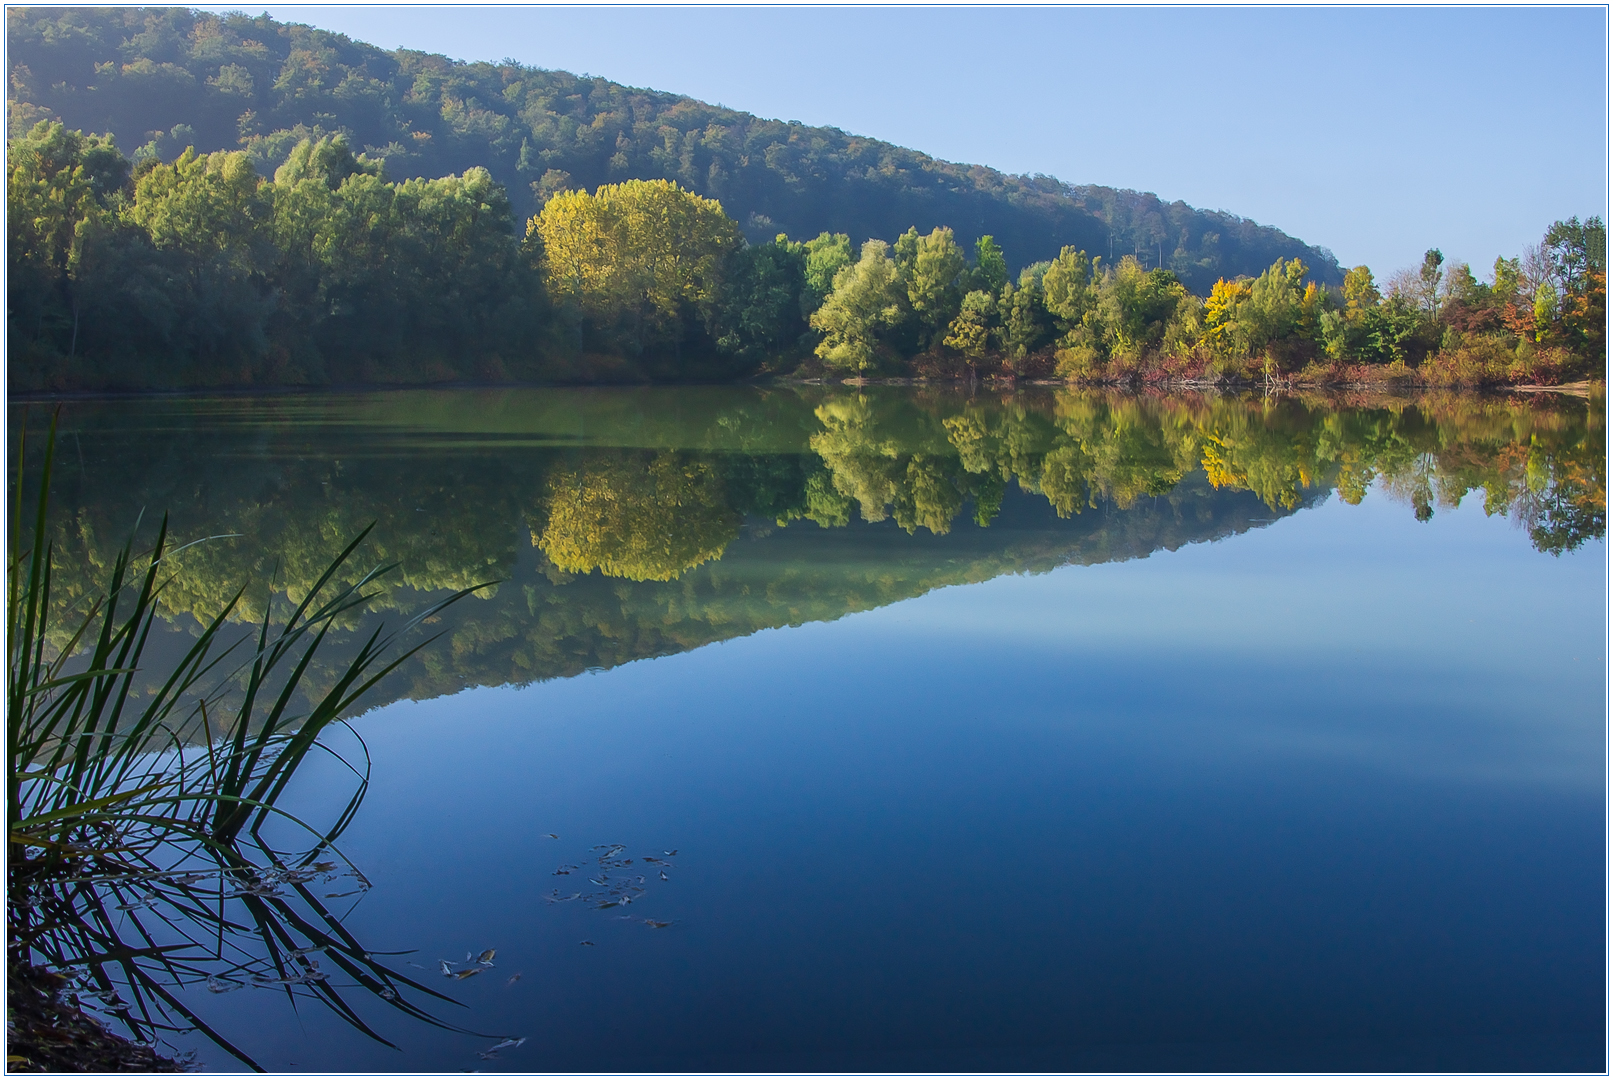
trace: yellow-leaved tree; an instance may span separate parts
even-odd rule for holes
[[[593,194],[575,190],[554,195],[528,224],[528,246],[537,250],[548,295],[564,310],[569,309],[600,331],[637,351],[659,343],[676,342],[685,312],[690,310],[708,320],[719,297],[724,261],[742,242],[737,225],[725,215],[719,202],[695,195],[666,180],[635,180],[599,187]]]

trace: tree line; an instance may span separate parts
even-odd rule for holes
[[[1430,250],[1421,266],[1380,286],[1367,266],[1350,269],[1339,288],[1317,282],[1300,259],[1278,260],[1257,277],[1220,278],[1200,298],[1172,272],[1127,255],[1114,264],[1072,246],[1011,276],[1007,253],[987,234],[968,253],[948,226],[853,246],[846,232],[751,244],[720,204],[666,180],[630,180],[589,191],[556,188],[518,234],[505,190],[481,167],[441,179],[388,180],[384,163],[353,152],[344,135],[301,139],[270,178],[259,174],[245,150],[126,160],[112,141],[43,120],[9,147],[8,328],[13,387],[184,386],[471,380],[725,380],[770,373],[1101,381],[1286,378],[1329,383],[1387,378],[1432,382],[1553,381],[1599,369],[1605,354],[1606,231],[1600,219],[1557,221],[1526,258],[1497,260],[1488,283]]]
[[[1302,260],[1277,260],[1259,276],[1216,280],[1206,297],[1195,296],[1169,269],[1148,269],[1129,254],[1114,264],[1067,246],[1056,259],[1027,266],[1010,282],[1002,253],[989,236],[978,240],[971,260],[945,227],[922,236],[913,228],[892,244],[870,239],[852,263],[844,235],[838,238],[843,264],[810,324],[823,335],[814,352],[827,370],[861,374],[997,375],[1116,382],[1159,379],[1286,379],[1313,384],[1401,379],[1425,384],[1544,381],[1601,373],[1606,356],[1606,229],[1601,219],[1556,221],[1524,258],[1496,258],[1490,281],[1480,281],[1465,263],[1447,267],[1439,249],[1428,250],[1420,267],[1393,276],[1382,288],[1366,265],[1351,269],[1336,289],[1310,278]]]
[[[209,386],[497,376],[496,357],[539,323],[541,296],[510,237],[508,197],[483,169],[433,180],[387,181],[376,163],[352,154],[341,138],[299,142],[271,179],[261,177],[244,151],[198,154],[189,148],[169,163],[151,157],[132,167],[107,137],[87,136],[44,121],[10,146],[8,186],[8,337],[13,386]]]
[[[113,135],[135,158],[173,159],[189,144],[201,152],[244,149],[260,173],[271,176],[300,140],[339,134],[395,177],[457,175],[480,165],[507,190],[515,216],[524,221],[558,187],[590,190],[631,179],[665,179],[723,204],[749,240],[763,243],[781,231],[800,238],[840,230],[858,239],[950,223],[967,243],[988,232],[1027,261],[1053,257],[1067,244],[1116,260],[1127,253],[1176,273],[1194,292],[1206,292],[1216,277],[1258,273],[1276,258],[1304,258],[1322,281],[1337,285],[1342,275],[1328,252],[1233,214],[1201,210],[1149,194],[958,164],[838,129],[763,118],[677,95],[513,63],[465,63],[413,50],[389,51],[309,26],[258,17],[167,8],[34,8],[7,9],[9,130],[16,135],[42,118]]]

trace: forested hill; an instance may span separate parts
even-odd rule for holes
[[[1206,295],[1218,277],[1256,276],[1280,259],[1302,258],[1318,282],[1338,285],[1344,277],[1332,253],[1228,213],[1203,211],[1148,194],[944,162],[909,149],[827,128],[765,119],[672,94],[509,63],[466,63],[408,49],[391,52],[311,27],[238,14],[219,16],[177,8],[76,9],[8,9],[8,133],[13,138],[41,119],[59,119],[70,128],[114,135],[123,152],[171,160],[189,144],[200,152],[246,148],[261,174],[271,175],[301,138],[340,132],[397,178],[440,176],[483,165],[510,193],[513,213],[524,219],[552,191],[638,178],[666,178],[720,202],[754,243],[784,232],[803,239],[830,230],[860,240],[949,225],[966,244],[989,232],[1019,265],[1056,257],[1065,244],[1114,260],[1131,253],[1147,268],[1165,263],[1192,292]]]

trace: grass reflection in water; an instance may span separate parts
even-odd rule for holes
[[[416,1020],[449,1027],[409,997],[453,1000],[402,974],[348,933],[325,901],[363,893],[370,885],[337,847],[368,786],[368,761],[337,756],[353,777],[352,793],[333,824],[315,827],[277,805],[299,767],[312,753],[335,753],[325,736],[361,695],[422,645],[382,663],[411,625],[387,635],[375,630],[305,713],[292,708],[294,694],[335,619],[373,599],[372,585],[392,568],[381,566],[334,585],[369,530],[363,530],[311,585],[279,626],[266,613],[253,636],[222,644],[241,591],[213,616],[175,666],[152,671],[143,660],[171,568],[166,518],[149,553],[137,556],[131,539],[116,555],[104,586],[75,617],[52,608],[53,555],[47,529],[53,428],[30,542],[13,542],[8,595],[8,950],[62,972],[144,1043],[166,1032],[197,1030],[252,1068],[259,1067],[183,999],[185,988],[201,985],[216,995],[253,986],[319,1002],[368,1035],[384,1042],[354,1007],[353,994],[372,996]],[[431,605],[420,617],[430,619],[469,592],[463,589]],[[163,680],[155,692],[131,693],[137,673]],[[67,640],[52,646],[53,628]]]

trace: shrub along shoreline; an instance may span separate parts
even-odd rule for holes
[[[1431,248],[1420,265],[1379,282],[1367,266],[1351,268],[1338,288],[1317,282],[1301,259],[1279,260],[1256,278],[1219,279],[1201,298],[1170,272],[1128,255],[1113,263],[1074,248],[1010,274],[1008,255],[987,235],[966,252],[946,226],[854,246],[846,233],[750,244],[720,204],[665,180],[632,180],[587,191],[557,189],[520,229],[505,190],[481,167],[438,179],[388,180],[383,163],[352,152],[342,135],[302,140],[268,179],[242,150],[128,162],[110,140],[43,121],[9,145],[8,338],[12,392],[517,382],[561,383],[728,382],[778,377],[1048,380],[1088,385],[1547,385],[1599,375],[1605,363],[1606,229],[1600,218],[1559,220],[1523,256],[1497,258],[1486,281]]]

